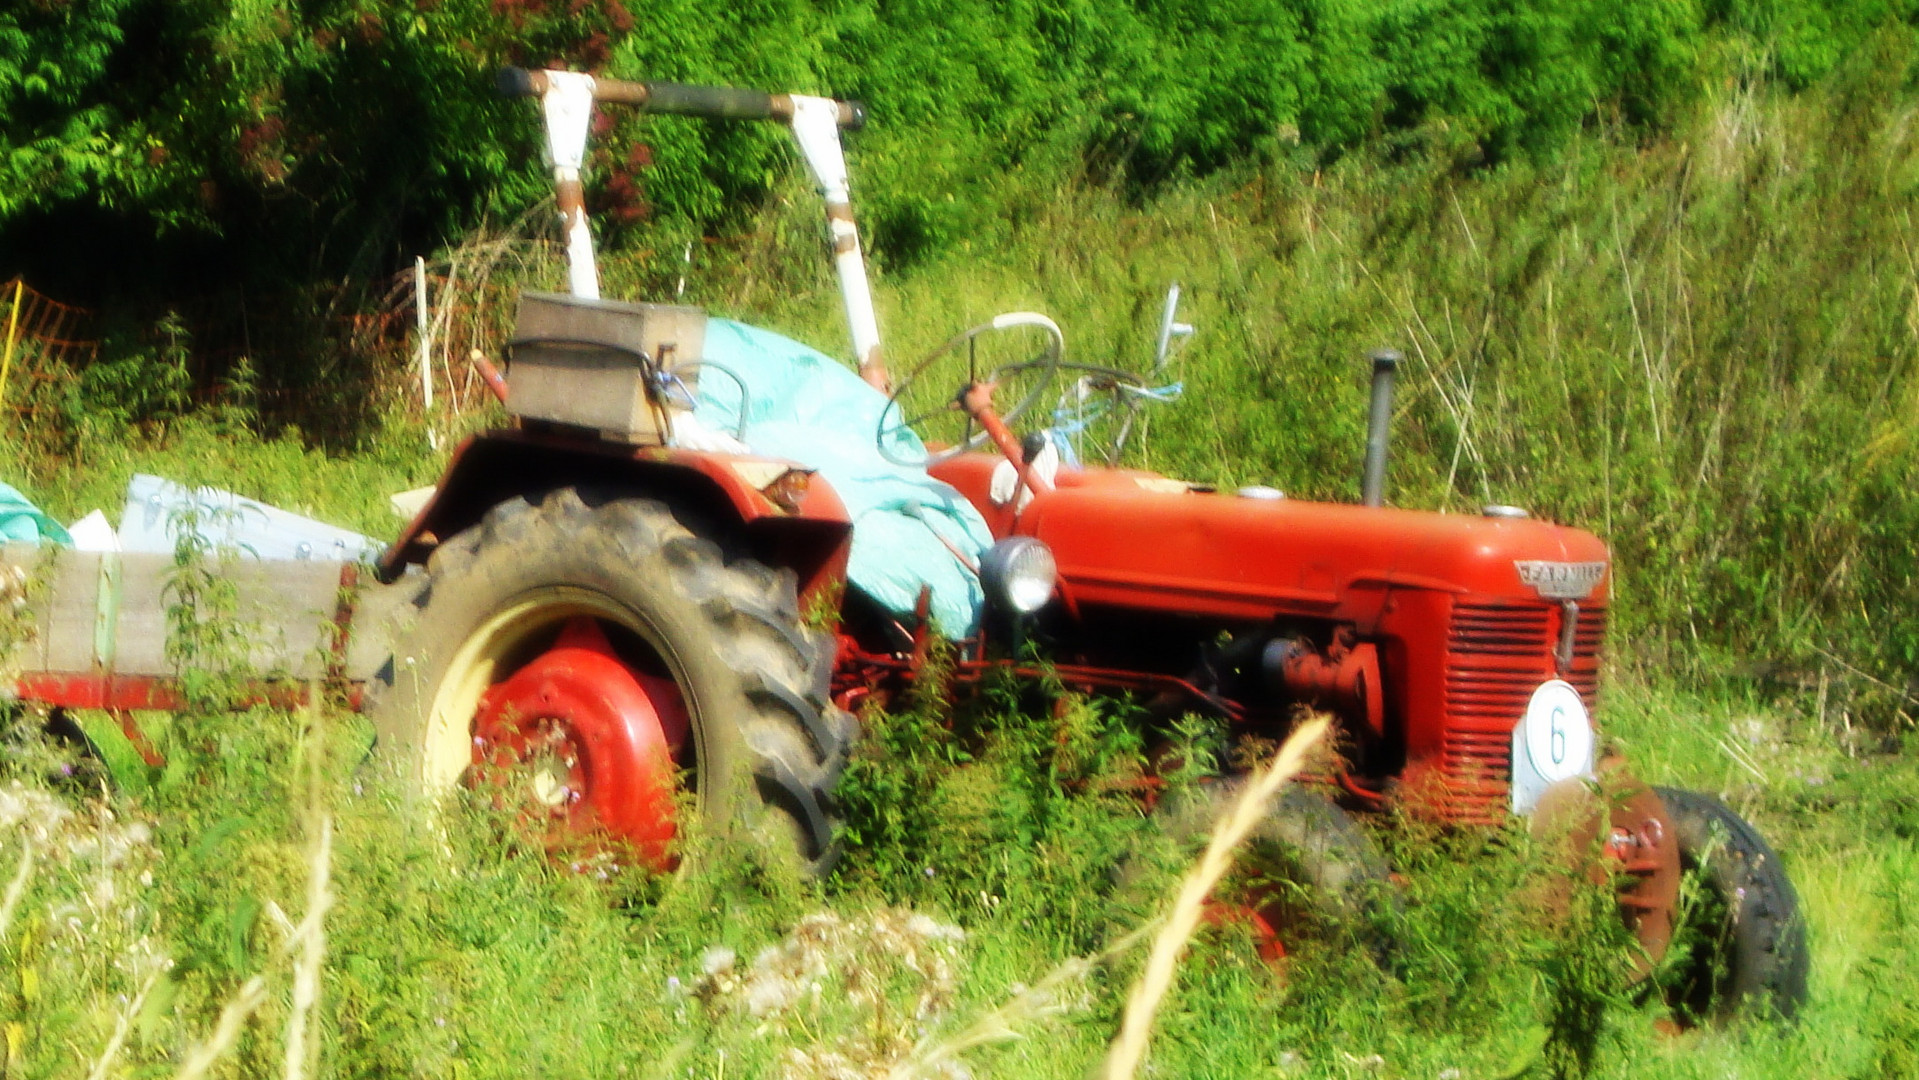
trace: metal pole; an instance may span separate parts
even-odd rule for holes
[[[824,200],[834,248],[834,257],[858,370],[865,381],[884,392],[890,392],[890,378],[885,365],[873,301],[851,203],[848,174],[839,137],[840,103],[828,99],[789,95],[793,104],[792,130],[803,157]]]
[[[24,291],[24,280],[17,277],[14,281],[14,296],[12,302],[4,353],[0,353],[0,404],[4,403],[10,372],[11,362],[17,338],[19,314]]]
[[[567,247],[570,292],[576,297],[593,300],[600,299],[598,274],[583,193],[582,168],[594,107],[596,80],[589,74],[548,70],[541,99],[547,137],[547,154],[553,170],[556,202]]]
[[[1394,373],[1402,357],[1396,350],[1382,349],[1371,354],[1373,374],[1370,414],[1362,488],[1362,504],[1374,507],[1382,506],[1391,414]]]
[[[430,416],[433,403],[433,393],[426,270],[423,257],[416,256],[415,274],[416,312],[418,339],[418,362],[423,406],[423,410]]]

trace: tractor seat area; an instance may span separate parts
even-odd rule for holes
[[[776,332],[722,318],[708,319],[694,415],[711,430],[732,432],[756,454],[786,459],[815,470],[833,486],[854,521],[848,573],[850,584],[899,617],[913,613],[923,586],[931,590],[933,621],[941,633],[954,638],[969,636],[977,628],[983,598],[976,576],[954,556],[953,547],[976,560],[995,540],[982,514],[959,491],[920,468],[895,464],[881,455],[874,440],[888,399],[830,356]],[[919,452],[917,435],[903,431],[898,437],[909,442],[910,458]]]

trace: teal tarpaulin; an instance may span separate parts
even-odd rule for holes
[[[743,424],[740,386],[724,374],[703,372],[699,380],[696,417],[710,428],[730,432],[741,428],[741,439],[756,453],[793,461],[813,469],[830,482],[854,521],[848,576],[852,584],[897,615],[912,613],[923,586],[930,588],[934,623],[949,637],[965,637],[977,627],[982,594],[977,580],[940,537],[975,559],[994,542],[985,520],[961,494],[923,469],[896,465],[879,454],[875,439],[886,398],[833,358],[775,332],[715,317],[707,323],[703,360],[736,376],[746,388]],[[903,431],[914,452],[918,452],[917,438]]]
[[[66,529],[57,522],[40,511],[15,489],[0,482],[0,541],[20,541],[36,543],[43,540],[71,547],[72,541]]]

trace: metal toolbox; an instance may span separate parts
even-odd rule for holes
[[[526,292],[521,297],[507,375],[509,412],[522,418],[592,429],[609,438],[638,443],[660,443],[670,436],[674,403],[658,384],[660,372],[684,385],[688,396],[697,389],[697,363],[701,359],[707,318],[702,309],[671,305],[585,299],[565,294]]]

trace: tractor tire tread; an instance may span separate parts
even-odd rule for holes
[[[1726,1020],[1746,1005],[1762,1002],[1782,1018],[1791,1019],[1806,997],[1810,959],[1799,899],[1781,860],[1753,825],[1711,794],[1660,786],[1653,789],[1665,805],[1677,835],[1683,866],[1699,870],[1701,859],[1716,853],[1717,860],[1704,868],[1711,882],[1732,909],[1732,949],[1726,986],[1713,1006],[1716,1020]]]
[[[796,575],[743,558],[728,559],[719,544],[691,532],[665,503],[643,498],[585,499],[572,487],[551,491],[536,505],[516,496],[489,509],[478,524],[440,543],[428,559],[426,583],[415,602],[422,628],[432,623],[439,586],[453,584],[455,593],[499,576],[503,567],[550,557],[558,543],[573,548],[584,575],[597,579],[646,579],[645,589],[658,600],[698,613],[692,640],[676,646],[705,653],[726,673],[717,696],[733,703],[738,714],[704,721],[731,725],[744,752],[738,794],[754,787],[764,805],[792,817],[803,873],[816,877],[828,871],[837,852],[834,790],[858,727],[827,695],[834,652],[798,623]],[[617,581],[583,580],[580,586],[618,589]]]

